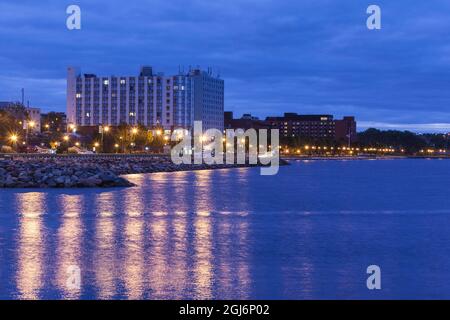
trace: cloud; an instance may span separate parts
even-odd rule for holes
[[[179,66],[212,66],[226,81],[226,108],[239,113],[252,113],[261,117],[285,112],[351,114],[361,121],[384,124],[409,125],[424,123],[445,123],[449,117],[450,95],[449,22],[450,2],[441,0],[414,3],[404,0],[394,1],[378,0],[382,13],[382,31],[368,31],[365,26],[366,10],[371,1],[333,0],[299,1],[255,0],[217,1],[193,0],[188,3],[180,0],[168,1],[159,0],[97,1],[80,0],[76,3],[82,8],[82,31],[68,31],[65,27],[65,6],[72,3],[53,0],[35,1],[26,0],[0,4],[0,35],[2,42],[9,44],[0,48],[0,101],[16,96],[21,87],[26,87],[27,95],[34,104],[64,110],[65,100],[63,79],[68,65],[80,66],[85,72],[104,74],[137,74],[139,66],[145,64],[153,65],[157,71],[177,72]]]

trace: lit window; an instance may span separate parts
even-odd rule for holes
[[[121,79],[120,82],[120,84],[125,84],[126,83],[125,79]]]
[[[77,93],[76,96],[76,98],[81,98],[81,93]]]
[[[88,111],[86,114],[86,117],[90,117],[90,113]]]
[[[103,83],[104,85],[108,85],[109,84],[109,80],[104,80]]]

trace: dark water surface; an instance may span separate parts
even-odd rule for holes
[[[127,177],[139,187],[124,189],[20,190],[0,189],[0,298],[45,298],[220,299],[405,298],[450,298],[450,160],[385,160],[379,161],[327,161],[297,162],[282,168],[277,176],[260,176],[258,168],[132,175]],[[373,264],[381,266],[382,290],[372,292],[366,288],[366,267]],[[68,266],[80,266],[82,277],[80,290],[67,288]]]

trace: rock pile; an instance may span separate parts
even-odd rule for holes
[[[213,169],[250,166],[248,165],[227,165],[187,164],[175,165],[168,156],[118,156],[58,157],[42,157],[25,156],[12,159],[0,160],[0,187],[13,188],[63,188],[86,187],[128,187],[134,185],[119,175],[127,174],[180,171],[192,170]]]

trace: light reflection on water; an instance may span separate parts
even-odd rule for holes
[[[82,249],[81,245],[83,228],[81,220],[81,207],[83,199],[82,195],[63,195],[60,199],[60,206],[62,214],[61,224],[58,229],[57,236],[56,263],[57,273],[56,277],[59,291],[61,292],[61,295],[68,299],[75,299],[80,298],[81,290],[67,286],[68,270],[69,266],[78,266],[82,255]]]
[[[239,250],[239,240],[245,237],[248,224],[235,221],[233,215],[225,220],[215,218],[212,211],[220,209],[220,203],[215,202],[212,188],[211,171],[199,171],[194,173],[178,172],[173,174],[133,175],[128,178],[133,182],[147,187],[95,192],[76,192],[49,194],[37,192],[15,194],[20,227],[18,235],[16,284],[19,298],[34,299],[49,297],[74,299],[87,297],[105,299],[118,298],[139,299],[146,298],[159,299],[176,298],[212,299],[220,294],[226,297],[246,297],[239,291],[248,290],[248,267],[242,259],[246,254],[240,255],[239,262],[234,263],[231,258]],[[68,267],[78,264],[82,271],[82,285],[80,290],[67,287]],[[178,204],[175,211],[166,209],[168,202]],[[49,201],[53,203],[49,213],[46,206]],[[94,212],[85,212],[91,205]],[[214,266],[216,259],[221,262]],[[214,282],[218,287],[215,293]]]
[[[223,170],[132,175],[128,178],[139,187],[123,189],[96,189],[31,191],[2,190],[0,201],[0,230],[6,230],[0,237],[2,256],[8,263],[0,264],[0,298],[139,299],[244,299],[277,298],[299,299],[320,298],[374,298],[374,293],[365,289],[365,266],[375,263],[382,264],[385,288],[377,297],[389,298],[450,297],[450,259],[446,253],[450,250],[449,198],[442,182],[450,172],[448,162],[440,162],[430,166],[430,162],[372,162],[319,163],[298,164],[282,169],[277,177],[260,177],[258,169]],[[79,291],[67,287],[67,267],[79,264],[82,274],[82,284]],[[371,171],[373,178],[368,182],[363,173]],[[418,176],[411,176],[411,167]],[[425,274],[420,270],[434,270]]]
[[[17,247],[17,275],[16,277],[18,297],[22,299],[37,299],[39,296],[39,291],[43,282],[44,264],[43,259],[45,246],[44,245],[44,235],[42,217],[45,210],[45,194],[34,192],[30,193],[19,194],[17,198],[17,205],[21,214],[19,218],[19,232]]]

